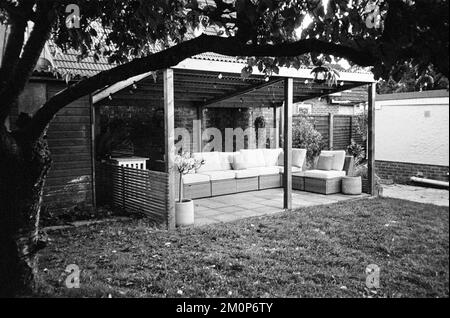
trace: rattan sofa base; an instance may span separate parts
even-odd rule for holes
[[[236,192],[256,191],[257,190],[259,189],[259,181],[257,176],[255,177],[253,177],[236,179]]]
[[[282,174],[274,174],[272,175],[263,175],[259,176],[259,190],[269,189],[282,187]]]
[[[304,191],[323,194],[333,194],[341,192],[341,185],[342,177],[327,179],[314,178],[308,177],[304,177]]]
[[[214,196],[229,194],[232,194],[237,192],[236,179],[226,179],[224,180],[212,180],[211,183],[211,195]]]
[[[211,197],[212,193],[211,190],[211,184],[208,180],[207,182],[203,182],[188,184],[184,184],[183,187],[183,198],[188,199],[194,199],[207,197]]]

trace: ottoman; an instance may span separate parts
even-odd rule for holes
[[[341,184],[343,194],[353,195],[357,195],[362,193],[362,183],[361,176],[352,177],[348,176],[342,178],[342,186]]]

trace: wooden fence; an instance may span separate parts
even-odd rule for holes
[[[168,173],[154,171],[130,168],[104,163],[97,163],[96,168],[96,178],[97,202],[99,205],[108,204],[118,207],[130,212],[142,213],[148,216],[153,220],[159,222],[165,221],[167,217],[168,203]]]
[[[362,137],[357,132],[357,116],[345,115],[311,115],[307,118],[314,126],[317,131],[321,133],[324,142],[327,146],[328,149],[341,150],[346,150],[352,139],[354,139],[357,143],[362,144],[363,142]],[[294,116],[293,118],[294,124],[300,116]]]

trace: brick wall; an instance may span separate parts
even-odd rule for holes
[[[448,166],[443,166],[420,164],[401,162],[381,161],[377,160],[375,164],[376,171],[377,175],[383,179],[391,179],[397,183],[408,183],[410,177],[414,176],[418,176],[431,179],[443,181],[447,181],[449,180],[448,176],[449,168]]]
[[[245,130],[250,127],[255,128],[255,120],[259,117],[263,117],[265,121],[265,128],[269,129],[274,127],[273,118],[273,108],[263,107],[257,108],[210,108],[203,110],[203,115],[202,128],[204,129],[213,127],[219,129],[222,134],[222,151],[225,151],[225,128],[233,128],[231,129],[241,128]],[[275,136],[269,134],[269,130],[267,130],[267,146],[275,143]],[[245,148],[249,147],[247,138],[245,140]],[[236,149],[236,144],[234,141],[233,146],[235,151],[240,149]]]

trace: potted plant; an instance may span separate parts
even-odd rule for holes
[[[187,174],[194,170],[199,168],[204,162],[203,160],[199,160],[192,157],[191,153],[186,152],[180,155],[176,155],[174,163],[179,173],[179,197],[175,204],[175,216],[176,226],[184,226],[193,225],[194,221],[194,205],[193,200],[189,199],[183,199],[182,179],[183,175]]]
[[[368,167],[367,162],[365,148],[357,143],[352,139],[351,144],[347,147],[347,152],[354,157],[355,161],[355,167],[353,172],[352,177],[357,177],[361,178],[361,184],[362,192],[367,193],[369,185],[368,182]],[[380,186],[380,178],[375,174],[375,184],[377,192],[380,196],[382,193],[382,189]]]

